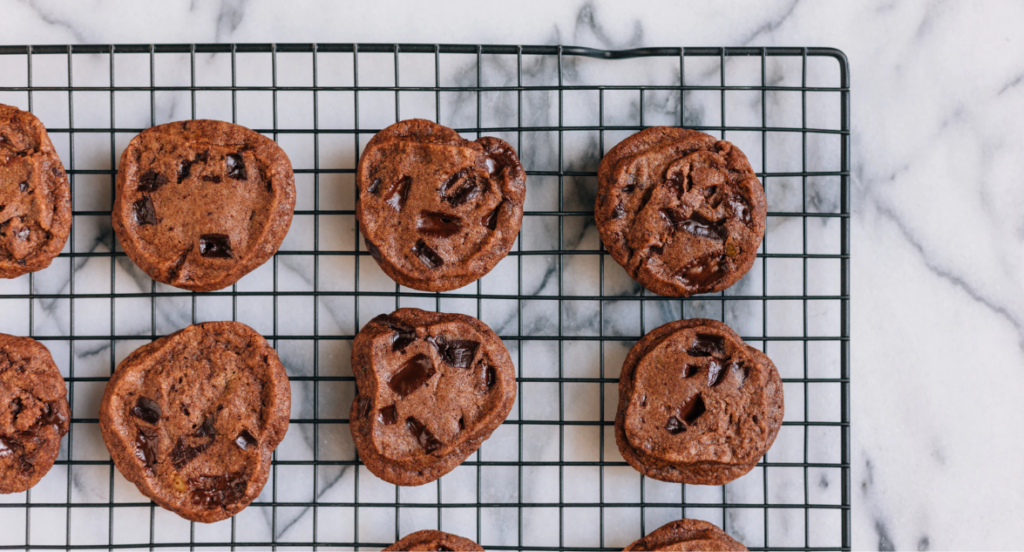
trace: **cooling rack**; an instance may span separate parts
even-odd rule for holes
[[[52,471],[30,492],[0,496],[0,549],[177,549],[380,549],[415,529],[437,528],[466,536],[494,550],[616,550],[667,522],[687,516],[712,521],[754,550],[850,550],[849,409],[849,198],[850,130],[848,64],[841,51],[825,48],[653,48],[613,51],[564,46],[373,44],[198,44],[168,45],[0,46],[0,102],[31,110],[44,121],[70,175],[74,205],[73,236],[51,269],[0,284],[0,332],[34,336],[50,348],[66,379],[73,410],[72,428]],[[237,517],[213,525],[191,524],[151,504],[116,472],[99,436],[97,414],[103,387],[118,362],[143,343],[196,322],[227,319],[245,322],[272,340],[288,369],[294,393],[290,433],[275,454],[272,477],[258,500]],[[243,124],[278,140],[294,162],[299,197],[292,231],[274,259],[222,293],[195,294],[153,283],[116,245],[109,221],[118,156],[131,137],[150,125],[190,118],[214,118]],[[515,144],[529,176],[523,232],[509,256],[482,280],[453,292],[434,294],[399,287],[381,272],[361,245],[354,218],[356,159],[372,133],[399,119],[429,117],[468,136],[495,135]],[[348,356],[353,335],[368,319],[403,305],[475,315],[500,333],[518,368],[519,396],[511,416],[465,464],[437,482],[416,488],[397,488],[375,478],[357,460],[346,423],[354,387]],[[769,206],[766,237],[751,273],[724,293],[681,299],[656,296],[634,284],[602,248],[593,221],[597,162],[611,146],[639,129],[658,124],[693,127],[733,142],[746,152],[765,188]],[[620,458],[612,435],[619,367],[632,343],[665,321],[699,316],[723,320],[778,364],[785,385],[786,417],[775,445],[750,474],[721,488],[668,484],[641,477]]]

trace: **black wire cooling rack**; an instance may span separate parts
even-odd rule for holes
[[[0,331],[36,337],[50,348],[66,377],[74,418],[57,463],[36,489],[0,498],[0,549],[160,548],[379,548],[416,529],[438,528],[473,538],[489,549],[616,550],[667,522],[685,516],[711,520],[755,550],[850,550],[849,414],[849,81],[846,57],[828,48],[647,48],[619,52],[562,46],[351,44],[0,46],[0,100],[40,115],[70,174],[74,203],[73,236],[49,270],[0,284]],[[289,370],[294,404],[289,436],[276,453],[272,477],[259,500],[236,518],[210,526],[185,522],[148,502],[115,471],[98,433],[97,406],[106,381],[120,360],[140,344],[194,322],[229,318],[249,323],[275,344]],[[205,117],[234,121],[278,139],[294,162],[300,199],[290,237],[272,261],[224,293],[195,294],[156,284],[135,268],[116,244],[108,219],[120,149],[143,128],[172,120]],[[360,465],[350,441],[347,416],[354,385],[347,350],[357,329],[371,317],[399,305],[465,312],[483,319],[503,337],[519,369],[519,399],[512,415],[475,456],[437,482],[411,490],[382,484]],[[528,173],[528,195],[522,234],[508,258],[483,280],[451,293],[427,294],[399,287],[384,276],[360,247],[354,217],[354,163],[370,135],[397,119],[429,117],[468,136],[497,135],[516,145]],[[632,132],[656,124],[682,125],[731,140],[748,153],[769,200],[767,235],[754,267],[740,283],[722,293],[685,299],[660,297],[641,290],[604,252],[592,221],[597,162],[606,150]],[[645,479],[621,461],[612,434],[620,362],[637,338],[664,322],[698,316],[722,319],[773,358],[782,372],[788,412],[777,442],[751,474],[722,487],[684,486]]]

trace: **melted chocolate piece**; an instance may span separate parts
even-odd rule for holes
[[[746,200],[739,196],[734,195],[726,199],[726,204],[733,216],[740,219],[745,225],[750,226],[751,224],[751,220],[750,207]]]
[[[202,178],[203,181],[216,183],[220,183],[222,182],[222,178],[218,175],[204,175]]]
[[[442,335],[428,338],[428,340],[437,350],[442,359],[447,363],[455,367],[462,368],[469,368],[475,356],[475,352],[479,346],[479,342],[468,340],[455,340],[449,341]]]
[[[397,410],[395,404],[381,409],[378,414],[378,420],[386,426],[394,425],[397,420]]]
[[[392,185],[384,199],[386,203],[397,211],[401,211],[405,204],[410,186],[412,177],[404,176]]]
[[[464,178],[470,173],[470,169],[464,169],[454,172],[440,187],[439,190],[442,195],[446,195],[450,188]]]
[[[412,250],[423,263],[429,268],[433,269],[442,266],[444,263],[443,259],[421,239],[417,241]]]
[[[234,442],[238,447],[244,451],[256,447],[258,443],[254,436],[247,430],[242,430],[235,439]]]
[[[228,154],[226,158],[227,176],[236,180],[246,180],[247,176],[243,158],[241,154]]]
[[[177,182],[181,183],[190,176],[192,166],[195,161],[186,161],[181,162],[179,166],[177,178]]]
[[[416,340],[416,333],[414,328],[407,326],[396,320],[388,322],[388,326],[396,332],[393,337],[392,346],[392,351],[397,352],[401,352],[410,344]]]
[[[744,362],[733,360],[727,366],[728,371],[736,373],[740,380],[740,385],[742,385],[749,376],[750,368]]]
[[[708,386],[713,387],[719,384],[724,378],[728,371],[723,369],[723,365],[721,361],[713,358],[709,361],[708,368]]]
[[[161,174],[151,170],[149,170],[141,175],[139,178],[139,183],[136,189],[140,192],[155,192],[168,182],[168,178]]]
[[[376,194],[379,188],[382,180],[378,177],[373,180],[367,190],[371,194]]]
[[[666,423],[665,428],[669,433],[675,435],[680,433],[686,431],[686,428],[680,420],[675,416],[671,416]]]
[[[467,183],[461,187],[445,199],[454,207],[460,206],[476,198],[480,192],[480,188],[475,179],[471,180],[467,179]]]
[[[27,192],[29,188],[29,185],[27,181],[19,183],[19,188],[20,192]]]
[[[358,409],[358,414],[360,418],[365,418],[369,412],[371,404],[371,402],[368,398],[364,397],[360,397],[358,401],[359,411]]]
[[[428,236],[445,237],[449,237],[459,232],[461,228],[461,223],[457,217],[452,216],[439,212],[429,212],[425,211],[421,212],[416,227],[417,231]]]
[[[420,445],[428,454],[440,448],[443,444],[427,429],[425,425],[414,418],[411,417],[406,419],[406,426],[409,431],[418,441]]]
[[[487,215],[481,220],[481,224],[491,230],[495,230],[497,223],[499,213],[504,203],[503,201],[499,206],[494,209],[489,215]]]
[[[152,466],[156,464],[156,449],[158,436],[154,430],[147,428],[139,428],[136,438],[136,449],[135,453],[138,458],[143,461],[148,468],[152,469]]]
[[[227,234],[208,234],[200,236],[200,252],[203,257],[212,258],[229,258],[233,257],[231,249],[230,238]]]
[[[380,250],[372,243],[368,239],[364,237],[364,243],[366,247],[372,258],[381,263],[382,258]]]
[[[492,366],[487,366],[485,373],[485,384],[488,389],[491,389],[496,383],[497,376],[496,375],[496,369]]]
[[[695,421],[707,410],[701,395],[697,394],[686,402],[679,410],[679,414],[684,422],[689,426],[692,426]]]
[[[692,288],[702,288],[707,286],[713,282],[719,280],[727,274],[727,261],[725,256],[719,256],[710,258],[698,258],[682,268],[675,276],[683,283],[683,285]]]
[[[211,437],[216,435],[216,431],[214,425],[214,421],[213,417],[206,417],[202,425],[194,432],[194,436],[202,438],[203,437]]]
[[[195,505],[210,509],[222,507],[237,502],[244,497],[247,487],[247,480],[243,473],[238,472],[221,476],[209,476],[201,475],[197,477],[188,479],[187,484],[191,488],[190,497],[190,502]]]
[[[682,374],[683,378],[688,378],[692,376],[698,372],[700,368],[700,366],[692,364],[686,364],[683,368]]]
[[[188,445],[181,436],[177,442],[170,455],[171,461],[175,469],[180,471],[184,467],[200,454],[208,447],[210,443],[205,443],[195,446]]]
[[[426,385],[435,372],[432,360],[426,355],[422,354],[418,354],[405,362],[399,371],[392,375],[388,381],[388,385],[400,398],[404,397],[422,387]]]
[[[133,416],[140,419],[145,422],[150,424],[154,424],[158,423],[162,413],[160,406],[154,401],[141,395],[137,400],[135,405],[130,411]]]
[[[724,242],[727,236],[727,230],[722,223],[716,223],[709,221],[695,212],[691,218],[682,222],[677,227],[698,237],[716,241]]]
[[[149,196],[144,196],[143,198],[134,202],[133,207],[134,217],[138,225],[156,225],[158,221],[157,220],[153,203]]]
[[[618,219],[623,217],[625,213],[624,209],[622,204],[616,204],[611,214],[611,219]]]
[[[687,353],[693,357],[702,357],[713,356],[719,358],[726,358],[726,353],[725,346],[723,337],[711,334],[702,334],[698,333],[695,339],[688,349]]]

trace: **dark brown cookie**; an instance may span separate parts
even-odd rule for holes
[[[235,322],[211,322],[194,325],[137,349],[120,364],[105,389],[99,420],[103,438],[118,470],[145,495],[161,506],[189,520],[209,523],[232,517],[250,504],[260,493],[269,476],[273,451],[282,440],[288,427],[290,408],[290,385],[284,367],[266,340],[246,325]]]
[[[429,312],[416,309],[401,309],[391,314],[375,317],[358,334],[353,343],[352,364],[358,391],[350,410],[351,430],[361,461],[378,477],[395,485],[414,486],[434,481],[459,465],[482,444],[509,414],[516,396],[516,374],[509,355],[500,338],[481,321],[466,315]]]
[[[357,219],[368,250],[387,275],[400,284],[422,291],[445,291],[465,286],[486,274],[508,254],[520,230],[525,196],[525,173],[514,150],[508,143],[494,137],[484,137],[474,141],[464,140],[452,129],[421,119],[412,119],[393,124],[375,135],[367,144],[358,164],[357,177],[358,190]]]
[[[645,475],[663,481],[720,486],[749,472],[771,446],[780,428],[784,412],[782,383],[774,364],[761,352],[745,344],[733,330],[721,322],[704,319],[692,319],[668,323],[648,333],[632,348],[623,364],[619,385],[619,401],[615,424],[616,442],[622,455],[628,463]]]
[[[697,131],[670,127],[652,127],[631,136],[613,147],[601,161],[598,174],[599,189],[595,207],[595,216],[602,240],[611,255],[634,279],[653,292],[669,296],[684,296],[721,291],[738,281],[752,266],[764,234],[767,205],[762,187],[744,154],[730,143]]]
[[[698,552],[748,552],[747,548],[714,525],[705,521],[690,519],[684,519],[664,525],[625,548],[623,552],[638,551],[675,551]]]
[[[230,286],[273,256],[290,228],[295,202],[294,176],[288,156],[274,141],[242,126],[212,120],[191,120],[161,125],[145,130],[132,140],[122,154],[112,217],[114,229],[126,254],[154,280],[191,291],[212,291]]]
[[[34,115],[0,103],[0,278],[12,278],[47,268],[63,248],[69,235],[72,218],[70,191],[67,175],[42,123]]]
[[[0,493],[13,493],[22,492],[32,487],[49,471],[58,455],[61,439],[69,431],[70,409],[66,398],[67,392],[64,380],[46,347],[34,339],[0,334]]]
[[[383,550],[383,552],[398,551],[457,551],[461,552],[466,551],[483,552],[484,548],[471,540],[455,535],[439,531],[429,530],[422,530],[410,534]]]

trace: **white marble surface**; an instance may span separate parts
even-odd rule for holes
[[[648,46],[829,46],[844,50],[851,62],[853,130],[852,203],[852,530],[854,549],[1014,549],[1024,542],[1024,439],[1015,422],[1024,390],[1024,266],[1022,259],[1024,193],[1015,168],[1024,140],[1016,128],[1024,114],[1024,4],[1017,2],[868,1],[674,2],[517,2],[516,7],[490,10],[470,2],[287,3],[266,1],[163,2],[145,11],[134,2],[107,0],[74,3],[0,0],[0,43],[9,44],[239,42],[380,42],[560,44],[613,48]],[[141,501],[141,495],[107,466],[56,467],[31,493],[32,502],[65,503],[68,480],[76,502]],[[515,468],[488,468],[477,489],[476,468],[460,468],[441,481],[444,502],[507,502],[519,499]],[[153,328],[147,304],[119,298],[113,331],[120,336],[169,332],[191,322],[190,299],[160,298]],[[362,299],[357,321],[349,298],[324,299],[319,304],[321,334],[350,334],[372,314],[394,308],[391,299]],[[194,527],[196,541],[246,541],[270,539],[270,511],[253,506],[230,523]],[[73,509],[70,538],[74,544],[108,544],[108,508]],[[66,508],[32,508],[29,540],[34,544],[65,544]],[[41,300],[35,307],[34,335],[66,335],[72,328],[67,300]],[[517,544],[515,508],[486,510],[479,521],[486,545]],[[523,545],[558,545],[557,508],[525,511]],[[75,293],[110,293],[110,260],[80,258],[74,268]],[[78,342],[74,352],[76,376],[106,376],[112,366],[108,341]],[[774,510],[767,518],[772,546],[804,546],[804,514]],[[149,542],[150,508],[117,508],[114,543]],[[317,479],[320,502],[352,502],[354,494],[353,470],[324,466]],[[109,300],[75,303],[76,335],[110,335]],[[307,468],[281,466],[276,500],[302,502],[313,498],[312,472]],[[320,508],[317,540],[351,542],[356,524],[350,509]],[[360,541],[391,542],[395,532],[394,508],[360,509]],[[598,546],[593,509],[565,510],[565,546]],[[607,510],[605,546],[623,546],[641,533],[638,510]],[[312,538],[312,513],[300,508],[278,508],[277,540],[307,542]],[[278,333],[311,334],[310,298],[280,299]],[[722,312],[711,300],[685,313],[723,316],[745,335],[759,335],[762,313],[754,306]],[[557,468],[535,468],[524,478],[523,501],[557,502]],[[75,219],[76,250],[109,252],[112,237],[104,220]],[[629,468],[605,469],[605,501],[639,500],[639,480]],[[596,502],[596,468],[565,469],[566,501]],[[599,401],[594,386],[567,386],[566,419],[595,419]],[[279,256],[280,289],[311,290],[311,260]],[[525,417],[557,419],[550,388],[528,383],[521,391]],[[605,335],[637,335],[641,321],[629,302],[606,307]],[[78,210],[110,208],[107,180],[79,176],[76,200]],[[528,425],[524,459],[558,460],[557,433]],[[546,258],[526,258],[523,269],[525,293],[557,293]],[[770,475],[767,500],[803,503],[803,473]],[[323,257],[320,289],[351,289],[352,265],[347,257]],[[94,424],[80,424],[74,432],[74,460],[108,459]],[[320,384],[320,417],[343,418],[352,391],[346,384]],[[726,521],[731,532],[760,547],[766,516],[741,509]],[[597,277],[586,256],[565,263],[566,292],[592,293]],[[549,304],[536,301],[523,310],[523,334],[545,335],[558,330]],[[280,460],[312,458],[313,428],[295,424],[278,454]],[[111,168],[109,136],[106,143],[76,140],[76,168]],[[80,97],[74,125],[109,127],[108,98]],[[543,341],[524,346],[521,376],[547,377],[553,352]],[[190,525],[157,508],[153,525],[156,542],[189,541]],[[486,460],[516,460],[516,426],[504,426],[482,449]],[[318,432],[321,459],[346,459],[353,455],[348,437],[324,424]],[[281,341],[279,348],[292,375],[311,375],[313,349],[299,342]],[[478,314],[504,335],[519,332],[515,305],[496,302]],[[779,219],[769,229],[769,251],[782,251],[803,239],[798,220]],[[321,178],[321,208],[351,209],[351,183]],[[321,221],[321,247],[351,248],[351,218]],[[116,292],[149,291],[148,279],[125,258],[114,265]],[[566,428],[566,459],[597,459],[595,434]],[[148,98],[119,98],[118,126],[146,126],[149,120]],[[67,293],[70,264],[65,260],[35,277],[36,292]],[[37,95],[34,107],[48,126],[67,127],[66,98]],[[94,418],[103,383],[78,383],[75,392],[75,418]],[[807,485],[811,501],[837,501],[838,477],[811,469]],[[24,510],[6,509],[0,523],[0,545],[25,543]],[[764,483],[756,471],[727,488],[730,501],[764,501]],[[507,260],[481,284],[487,293],[515,293],[516,263]],[[76,84],[105,84],[107,58],[85,56],[75,67]],[[28,333],[25,302],[7,302],[1,307],[0,332]],[[266,301],[239,300],[237,318],[272,334]],[[837,396],[826,388],[805,397],[810,420],[834,418]],[[320,375],[345,374],[346,345],[322,342]],[[362,472],[358,500],[393,504],[396,491]],[[188,97],[158,96],[157,123],[190,117]],[[203,320],[231,317],[232,301],[214,294],[197,300],[196,315]],[[400,533],[438,525],[436,509],[402,508]],[[563,312],[566,331],[594,335],[593,304]],[[239,123],[269,127],[264,98],[240,99]],[[476,536],[475,510],[444,510],[443,528]],[[442,123],[473,124],[476,110],[457,96],[446,100]],[[394,120],[393,105],[364,100],[360,124],[383,126]],[[550,247],[551,228],[534,219],[520,237],[524,250]],[[672,82],[677,76],[654,63],[637,63],[622,78]],[[592,226],[566,224],[567,248],[594,249],[597,238]],[[595,349],[583,343],[567,347],[583,377],[597,375]],[[838,247],[828,221],[809,222],[808,247]],[[811,545],[834,545],[835,520],[810,518]],[[541,138],[524,146],[523,157],[536,168],[551,162],[550,143]],[[569,161],[592,167],[600,156],[593,143],[566,144]],[[786,334],[795,314],[782,307],[768,309],[768,335]],[[294,418],[312,418],[312,385],[296,382]],[[768,457],[776,461],[801,461],[802,444],[782,437]],[[229,118],[230,98],[201,98],[198,116]],[[799,191],[783,182],[767,191],[773,210],[786,210]],[[308,248],[314,227],[298,218],[284,249]],[[330,125],[351,125],[351,110],[325,100],[319,109]],[[34,66],[35,84],[66,84],[66,67]],[[360,284],[387,292],[395,287],[382,273],[363,263]],[[646,501],[679,501],[679,487],[647,482]],[[200,77],[223,82],[223,57],[200,56]],[[437,502],[438,485],[401,490],[401,502]],[[802,420],[803,386],[787,386],[787,420]],[[550,209],[552,188],[531,184],[528,209]],[[245,279],[238,289],[268,289],[274,272],[269,265]],[[609,76],[597,63],[580,63],[572,77],[590,83]],[[552,121],[549,97],[527,102],[537,125]],[[722,490],[687,487],[686,501],[722,502]],[[836,197],[812,186],[809,209],[835,209]],[[282,141],[297,166],[310,163],[309,144]],[[785,293],[787,267],[769,268],[769,293]],[[567,184],[566,205],[587,203],[587,182]],[[800,356],[780,347],[769,350],[785,375]],[[615,270],[607,273],[607,293],[636,293]],[[442,299],[441,309],[477,314],[475,300]],[[157,79],[187,79],[187,60],[169,63]],[[807,320],[834,329],[836,310],[826,304]],[[650,107],[649,122],[678,113],[664,97]],[[356,152],[337,146],[326,162],[351,167]],[[679,514],[677,510],[647,511],[646,531]],[[680,313],[651,308],[644,323],[648,329]],[[312,209],[312,181],[299,179],[300,209]],[[716,110],[694,97],[693,120],[706,123]],[[629,99],[611,100],[611,116],[634,117]],[[308,66],[280,63],[281,78],[308,76]],[[810,454],[836,454],[825,435],[810,442]],[[483,116],[508,117],[510,105],[496,98]],[[26,293],[25,278],[0,284],[0,293]],[[456,83],[474,77],[459,65],[443,68]],[[757,107],[740,97],[728,111],[741,117]],[[836,289],[835,270],[822,269],[821,290]],[[760,278],[751,276],[736,289],[762,294]],[[811,162],[834,163],[824,145],[811,151]],[[280,123],[308,117],[301,99]],[[432,110],[432,102],[411,102],[402,116]],[[625,352],[606,349],[607,376]],[[580,100],[565,115],[585,117],[592,105]],[[116,361],[143,341],[124,341],[113,354]],[[388,77],[386,69],[369,69],[360,84]],[[837,120],[833,105],[812,111],[824,121]],[[687,511],[721,523],[721,509]],[[417,78],[419,62],[402,63],[403,77]],[[58,358],[69,358],[66,342],[48,342]],[[781,98],[770,112],[784,118],[793,112]],[[550,68],[527,65],[523,70],[541,79]],[[490,68],[499,80],[515,74],[499,64]],[[835,368],[824,354],[808,370]],[[792,148],[781,142],[778,158],[791,158]],[[0,499],[24,503],[24,494]],[[131,136],[117,137],[116,152]],[[418,76],[431,80],[432,65]],[[618,459],[611,444],[606,459]]]

